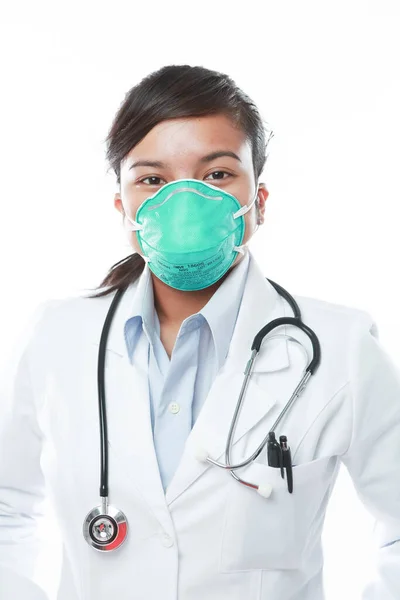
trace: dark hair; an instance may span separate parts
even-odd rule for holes
[[[137,85],[130,89],[116,114],[106,139],[107,147],[106,159],[116,175],[118,185],[120,185],[120,165],[126,156],[148,133],[156,124],[168,119],[216,114],[224,114],[243,130],[251,142],[254,173],[257,181],[267,161],[266,151],[269,140],[274,136],[273,131],[266,127],[255,104],[235,83],[228,75],[199,66],[181,65],[165,66],[143,78]],[[96,290],[107,287],[105,291],[98,292],[88,297],[93,298],[106,295],[118,289],[127,287],[139,277],[146,263],[138,253],[134,252],[113,265]],[[266,141],[266,130],[270,134]]]

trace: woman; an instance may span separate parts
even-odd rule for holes
[[[304,323],[318,335],[321,357],[309,382],[277,427],[275,445],[272,437],[251,463],[233,472],[213,465],[210,460],[237,465],[253,454],[268,434],[298,384],[305,362],[300,341],[312,360],[312,338],[296,325],[289,303],[261,271],[247,244],[264,220],[268,190],[259,179],[266,161],[266,132],[256,107],[228,76],[203,68],[184,65],[165,67],[147,77],[128,92],[109,131],[107,157],[116,174],[119,190],[114,199],[134,253],[113,266],[94,295],[43,302],[36,314],[3,388],[0,478],[0,558],[3,598],[45,598],[33,581],[37,542],[34,524],[47,486],[59,520],[64,556],[58,600],[144,600],[323,599],[321,534],[326,508],[341,462],[347,467],[362,501],[377,518],[380,578],[367,589],[368,600],[394,600],[400,598],[400,376],[377,340],[377,328],[368,312],[295,295]],[[227,438],[256,333],[271,321],[283,317],[293,317],[266,336],[254,363],[230,449],[226,450]],[[120,294],[106,342],[104,373],[108,428],[99,441],[98,358],[102,328],[112,301]],[[99,500],[100,456],[103,444],[102,475]],[[108,491],[104,475],[104,460],[108,460]]]

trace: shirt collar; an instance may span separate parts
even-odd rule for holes
[[[209,326],[212,334],[219,370],[223,364],[229,349],[230,343],[236,322],[245,285],[250,258],[249,250],[242,260],[232,270],[204,307],[197,313],[189,317],[183,322],[198,320],[200,314],[205,319]],[[132,360],[132,353],[142,326],[150,342],[154,347],[154,340],[158,330],[154,306],[154,294],[150,269],[146,263],[142,273],[139,278],[137,289],[131,307],[130,316],[125,323],[124,332],[125,340],[129,355]]]

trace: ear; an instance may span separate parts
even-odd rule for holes
[[[123,206],[122,201],[120,197],[120,193],[118,191],[114,196],[114,206],[123,216],[125,213]]]
[[[256,204],[257,206],[257,221],[259,225],[264,223],[265,210],[265,206],[268,196],[269,196],[269,192],[266,187],[266,183],[259,183],[258,192],[258,196]]]

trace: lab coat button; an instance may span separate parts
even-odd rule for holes
[[[169,408],[170,412],[174,414],[177,414],[180,410],[180,405],[178,403],[172,402],[174,403],[170,403]]]
[[[172,538],[168,534],[164,533],[165,534],[161,534],[161,542],[165,547],[169,547],[173,546],[174,542]]]

